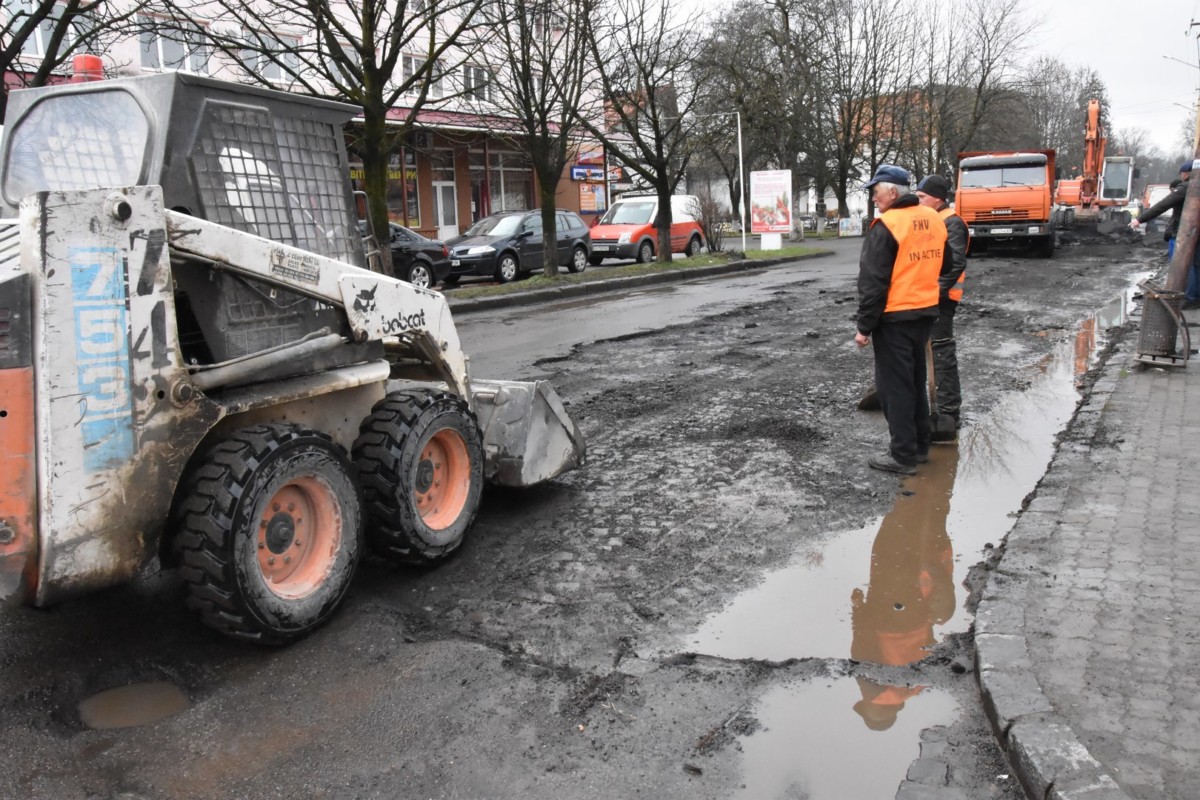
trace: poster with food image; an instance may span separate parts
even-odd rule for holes
[[[792,170],[775,170],[773,171],[752,171],[750,177],[750,212],[752,233],[789,233],[792,229]]]

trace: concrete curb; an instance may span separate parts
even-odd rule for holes
[[[1036,579],[1046,573],[1036,554],[1036,543],[1054,535],[1071,483],[1070,476],[1055,472],[1064,450],[1077,454],[1080,448],[1090,449],[1104,410],[1125,370],[1132,368],[1132,354],[1122,342],[1101,369],[1101,374],[1067,426],[1072,440],[1089,444],[1058,449],[1037,488],[1034,498],[1022,512],[1006,538],[1004,555],[989,579],[975,617],[975,672],[987,716],[1012,768],[1030,798],[1053,800],[1131,800],[1047,700],[1033,671],[1025,629],[1024,607],[1009,598],[1020,593],[1036,591]]]
[[[455,300],[452,295],[446,298],[452,312],[457,314],[508,307],[531,305],[558,300],[590,296],[612,291],[713,276],[737,272],[745,272],[761,268],[831,256],[834,251],[821,251],[813,254],[767,259],[746,259],[725,264],[687,269],[675,269],[642,275],[570,284],[557,288],[535,290],[474,299]]]

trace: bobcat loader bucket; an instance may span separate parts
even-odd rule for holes
[[[471,386],[476,415],[482,431],[485,457],[485,478],[496,484],[506,486],[530,486],[584,464],[586,453],[583,435],[567,413],[560,399],[547,381],[532,382],[471,380]]]

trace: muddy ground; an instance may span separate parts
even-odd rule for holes
[[[170,574],[47,611],[17,609],[0,612],[0,741],[10,765],[0,776],[0,798],[132,798],[829,797],[804,782],[770,783],[758,745],[774,734],[796,739],[822,728],[822,717],[783,720],[781,697],[815,688],[856,699],[866,686],[923,687],[957,710],[900,748],[909,761],[920,752],[944,767],[944,782],[973,798],[1020,798],[978,705],[969,633],[950,635],[915,666],[882,666],[802,648],[786,659],[728,659],[695,650],[693,634],[731,599],[831,532],[863,528],[892,509],[898,478],[867,469],[866,458],[883,450],[887,431],[880,416],[854,410],[870,380],[871,356],[853,347],[854,290],[848,279],[840,290],[818,290],[803,281],[779,289],[770,301],[666,330],[578,347],[569,357],[542,364],[589,440],[588,465],[543,487],[522,491],[488,489],[471,539],[459,554],[432,571],[364,564],[343,613],[317,635],[284,651],[251,651],[202,631],[179,608],[179,586]],[[1004,396],[1026,389],[1052,349],[1141,272],[1161,266],[1159,251],[1126,242],[1064,245],[1052,261],[1000,254],[972,260],[957,326],[967,426],[980,424]],[[192,708],[154,726],[116,731],[88,730],[75,705],[101,688],[165,679],[185,689]],[[848,758],[823,765],[836,783],[872,766]]]

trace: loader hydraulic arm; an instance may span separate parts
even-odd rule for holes
[[[446,299],[439,293],[421,289],[410,284],[332,259],[181,213],[166,210],[169,245],[174,256],[205,263],[212,268],[226,270],[343,308],[357,342],[381,341],[395,349],[405,349],[432,363],[454,393],[472,403],[468,367]]]

